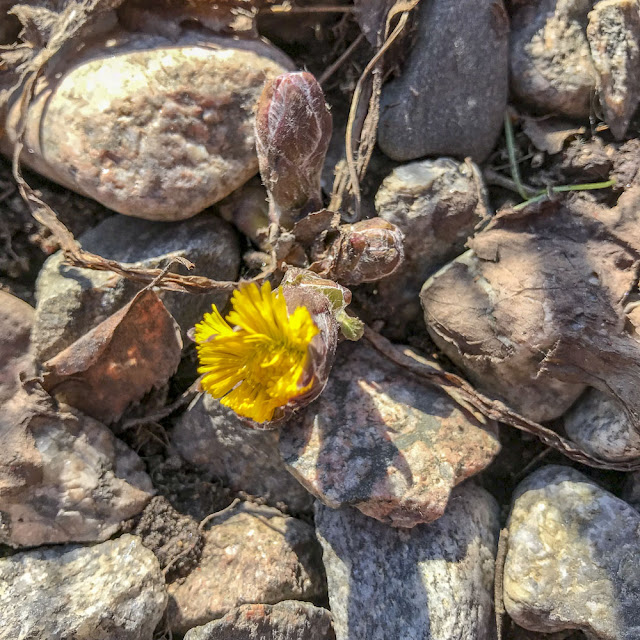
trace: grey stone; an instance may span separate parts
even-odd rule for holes
[[[163,267],[171,257],[184,257],[196,264],[196,274],[219,280],[236,280],[240,262],[240,254],[237,234],[228,223],[208,212],[192,219],[178,223],[162,223],[117,216],[112,216],[78,238],[83,248],[106,258],[145,268]],[[142,285],[121,277],[113,273],[65,266],[62,253],[58,252],[46,260],[38,278],[36,314],[32,338],[35,353],[42,362],[51,358],[129,302]],[[159,296],[183,330],[187,330],[201,319],[203,313],[210,309],[212,302],[222,308],[229,298],[229,293],[200,294],[160,291]]]
[[[284,460],[296,477],[323,502],[331,507],[354,506],[367,515],[392,525],[410,527],[439,518],[444,513],[452,487],[488,466],[500,449],[493,422],[483,423],[464,410],[443,392],[418,380],[386,360],[363,342],[341,345],[327,386],[320,397],[281,430],[280,449]]]
[[[509,522],[509,540],[504,572],[504,602],[508,614],[518,625],[537,631],[551,632],[567,629],[582,629],[589,638],[600,640],[636,640],[640,635],[640,562],[640,513],[596,484],[574,469],[552,465],[537,471],[522,482],[516,490]]]
[[[89,547],[67,546],[27,551],[0,560],[0,640],[12,640],[22,638],[34,640],[152,640],[154,630],[161,618],[167,602],[164,580],[157,561],[152,552],[146,549],[135,536],[125,535],[120,538]]]
[[[281,51],[261,40],[217,37],[204,30],[185,31],[174,38],[116,29],[76,50],[73,57],[59,55],[42,76],[26,122],[24,162],[36,171],[123,214],[161,221],[179,220],[193,216],[232,192],[257,172],[258,164],[254,146],[254,109],[265,81],[286,71],[292,63]],[[9,112],[6,128],[5,152],[10,154],[19,124],[19,109],[17,103]]]
[[[18,391],[20,384],[19,375],[23,373],[28,376],[34,374],[34,367],[33,358],[30,352],[30,337],[34,316],[34,309],[27,303],[5,291],[0,291],[0,405],[11,398]]]
[[[182,581],[172,583],[168,588],[170,598],[168,612],[169,624],[174,632],[183,633],[192,628],[223,616],[233,608],[248,603],[272,604],[285,600],[322,600],[326,593],[326,585],[318,546],[311,526],[299,520],[284,515],[274,508],[244,504],[214,518],[212,527],[205,534],[205,541],[199,565]]]
[[[417,526],[410,530],[392,528],[365,516],[351,508],[333,510],[317,503],[316,531],[323,548],[323,560],[327,574],[329,597],[337,640],[464,640],[488,640],[492,637],[492,618],[494,563],[499,525],[497,504],[490,494],[480,488],[466,484],[455,490],[445,514],[433,523]]]
[[[211,622],[206,625],[192,629],[186,633],[184,640],[335,640],[330,612],[308,603],[288,600],[273,605],[249,604],[233,609],[222,618]]]
[[[4,405],[0,418],[0,542],[14,547],[31,546],[54,543],[106,540],[120,529],[121,522],[138,514],[152,497],[153,487],[140,458],[105,426],[71,408],[61,405],[57,410],[37,397],[21,392],[11,402]]]
[[[640,101],[640,10],[637,0],[603,0],[594,4],[593,10],[589,14],[587,34],[594,65],[597,72],[597,86],[606,121],[615,137],[620,140],[624,137],[631,119]]]
[[[640,459],[640,434],[636,431],[623,406],[618,400],[598,390],[591,388],[580,398],[564,417],[564,423],[567,434],[580,448],[591,455],[605,460],[618,461]]]
[[[354,292],[354,301],[362,310],[361,317],[370,324],[382,320],[384,334],[391,339],[403,340],[415,325],[421,325],[422,312],[418,296],[423,283],[432,273],[462,252],[467,239],[484,216],[484,191],[479,172],[471,163],[460,163],[447,157],[410,163],[396,168],[383,181],[376,195],[375,204],[378,216],[399,227],[404,233],[404,262],[394,274]]]
[[[483,161],[492,149],[501,130],[508,97],[508,43],[509,21],[502,0],[434,0],[421,3],[418,13],[417,38],[403,68],[402,75],[385,86],[382,93],[378,142],[383,152],[395,160],[406,161],[429,155],[465,157],[470,156],[478,162]]]
[[[527,104],[546,113],[553,113],[576,117],[587,117],[590,112],[596,85],[596,74],[591,57],[586,35],[588,14],[592,6],[592,0],[541,0],[524,6],[513,15],[510,48],[511,87],[515,94]]]
[[[183,459],[219,478],[234,491],[241,491],[264,498],[269,505],[276,506],[281,503],[294,513],[311,512],[314,497],[287,471],[278,451],[278,432],[252,429],[241,422],[235,413],[206,393],[195,400],[177,422],[171,433],[171,443]]]

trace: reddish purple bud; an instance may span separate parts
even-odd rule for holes
[[[320,183],[322,168],[332,132],[332,121],[321,87],[312,74],[305,72],[285,73],[267,83],[258,102],[255,127],[257,152],[262,180],[269,193],[271,221],[285,228],[291,228],[295,222],[309,213],[322,208]]]
[[[338,282],[348,285],[352,285],[378,280],[391,274],[402,264],[404,257],[403,243],[404,235],[398,227],[380,218],[372,218],[349,225],[341,225],[340,230],[340,235],[334,255],[336,260],[330,272]]]

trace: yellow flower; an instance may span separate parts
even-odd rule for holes
[[[310,388],[312,381],[305,385],[302,379],[309,357],[309,343],[319,332],[306,307],[299,307],[289,316],[282,288],[272,291],[269,283],[265,282],[260,290],[254,283],[240,287],[231,298],[232,310],[224,320],[215,305],[195,328],[195,337],[200,365],[198,372],[204,374],[202,385],[207,392],[240,415],[260,423],[271,420],[277,408],[281,407]]]

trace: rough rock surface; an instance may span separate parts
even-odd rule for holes
[[[185,257],[196,264],[197,273],[217,280],[235,280],[238,273],[240,254],[237,235],[230,225],[212,214],[206,213],[192,219],[178,223],[162,223],[117,216],[113,216],[81,236],[79,240],[84,249],[107,258],[145,268],[163,267],[171,257]],[[142,286],[112,273],[64,266],[62,253],[58,252],[46,260],[37,282],[37,298],[36,315],[32,337],[35,353],[41,361],[45,361],[65,348],[127,303]],[[183,330],[189,330],[213,304],[225,306],[229,293],[201,294],[194,295],[177,292],[160,291],[159,296]]]
[[[25,162],[40,173],[123,214],[165,221],[189,218],[224,197],[254,175],[259,167],[254,147],[253,110],[265,81],[284,72],[289,63],[285,55],[265,42],[203,36],[201,32],[186,33],[177,40],[162,37],[117,31],[105,35],[105,41],[85,47],[68,68],[68,57],[62,56],[57,64],[48,69],[29,111],[25,141]],[[19,109],[14,108],[7,121],[8,136],[14,140]]]
[[[478,487],[467,484],[455,489],[445,514],[435,522],[406,530],[389,527],[350,508],[333,510],[317,503],[316,531],[323,548],[323,560],[327,573],[329,597],[337,640],[388,640],[392,638],[409,640],[490,640],[492,628],[494,562],[499,525],[497,504],[490,494]]]
[[[633,426],[622,404],[615,399],[596,389],[589,389],[576,403],[564,417],[564,423],[567,434],[581,449],[592,455],[607,460],[616,461],[640,459],[640,435]]]
[[[62,404],[57,412],[49,400],[44,399],[44,394],[27,394],[23,392],[16,395],[12,402],[5,405],[0,416],[0,542],[16,547],[78,541],[104,541],[118,530],[122,521],[138,514],[152,497],[153,486],[139,457],[102,424]]]
[[[273,506],[283,503],[294,513],[312,511],[313,497],[287,470],[278,452],[278,432],[255,430],[244,425],[233,411],[223,406],[208,394],[204,394],[194,401],[177,422],[171,434],[171,443],[183,459],[221,479],[234,491],[243,491],[251,495],[262,497]]]
[[[354,506],[367,515],[395,526],[411,527],[438,518],[444,513],[452,487],[486,467],[501,449],[492,423],[482,424],[470,414],[465,412],[445,394],[405,373],[364,343],[342,344],[327,386],[322,395],[299,416],[286,425],[281,432],[280,449],[284,460],[294,474],[309,490],[330,507]]]
[[[185,640],[249,640],[254,638],[261,640],[336,640],[333,632],[331,614],[326,610],[308,603],[288,600],[273,605],[249,604],[233,609],[222,618],[211,622],[206,625],[192,629],[185,635]]]
[[[447,157],[410,163],[396,168],[386,177],[376,195],[375,204],[378,216],[400,228],[405,233],[404,246],[405,260],[401,268],[394,274],[354,292],[354,301],[363,312],[358,314],[370,324],[379,320],[384,321],[383,332],[389,338],[402,340],[421,319],[421,309],[418,296],[422,285],[429,275],[462,252],[466,241],[484,215],[483,200],[485,196],[479,173],[470,163],[460,163]]]
[[[631,119],[640,101],[640,9],[636,0],[603,0],[594,4],[594,8],[589,14],[587,34],[594,65],[597,71],[597,86],[606,121],[615,137],[619,140],[623,138]]]
[[[125,535],[120,538],[89,547],[66,546],[23,552],[0,560],[0,640],[27,638],[33,640],[152,640],[153,632],[163,613],[167,600],[162,573],[155,557],[135,536]]]
[[[418,11],[417,39],[404,65],[401,76],[385,85],[382,92],[378,141],[383,152],[395,160],[404,161],[426,156],[454,156],[462,158],[469,156],[480,163],[490,152],[501,130],[508,93],[508,43],[509,21],[502,0],[435,0],[422,3]]]
[[[509,521],[509,540],[504,573],[504,603],[509,616],[519,625],[533,630],[550,632],[566,629],[581,629],[589,636],[601,640],[632,640],[640,637],[640,566],[638,559],[640,552],[640,514],[626,503],[604,490],[574,469],[552,465],[540,469],[523,481],[517,488]]]
[[[596,84],[596,75],[586,35],[588,15],[593,3],[589,0],[543,0],[539,2],[526,3],[513,17],[511,25],[510,62],[512,90],[521,100],[545,113],[553,113],[576,117],[585,117],[589,115]]]
[[[199,565],[182,583],[175,582],[168,587],[170,599],[168,612],[171,629],[183,634],[191,628],[221,617],[233,608],[246,603],[272,604],[285,600],[320,600],[327,591],[320,558],[320,550],[315,539],[312,527],[301,521],[284,515],[276,509],[243,504],[214,519],[210,530],[205,533],[205,541]]]
[[[0,291],[0,405],[11,398],[17,391],[20,385],[19,374],[23,372],[28,375],[33,374],[33,358],[29,352],[30,346],[30,337],[34,316],[34,309],[27,303],[7,292]]]

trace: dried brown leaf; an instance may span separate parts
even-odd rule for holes
[[[585,133],[586,127],[577,127],[568,122],[556,119],[541,118],[541,119],[524,116],[522,127],[524,132],[534,145],[538,149],[553,155],[561,152],[565,144],[569,139]]]
[[[177,368],[180,360],[182,342],[177,325],[156,294],[148,289],[144,289],[128,304],[45,364],[44,387],[52,394],[89,415],[105,423],[113,422],[121,416],[128,405],[139,400],[152,389],[164,385]]]

